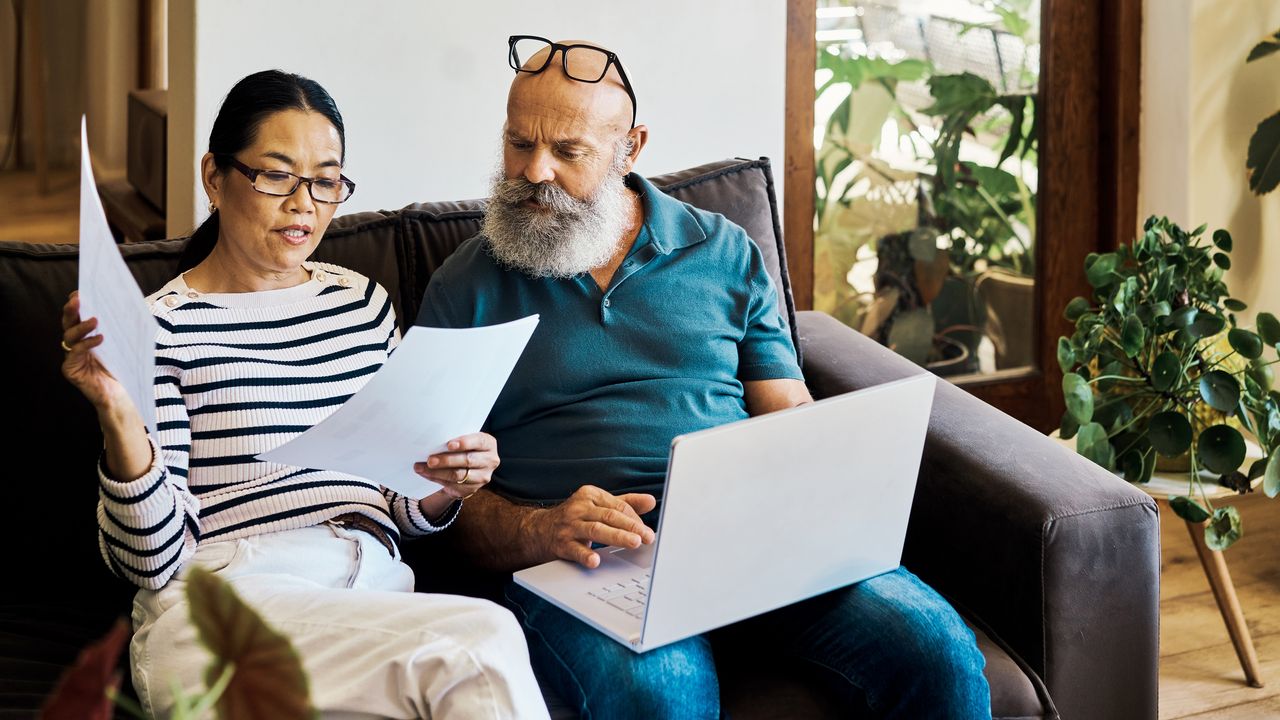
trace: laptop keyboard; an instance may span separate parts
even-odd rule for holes
[[[626,581],[613,584],[588,592],[588,595],[636,618],[642,617],[647,603],[647,593],[650,583],[650,573],[645,573]]]

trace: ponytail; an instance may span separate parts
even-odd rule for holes
[[[219,212],[215,210],[191,235],[179,261],[178,272],[182,273],[193,268],[210,255],[216,244],[219,236],[220,226]]]

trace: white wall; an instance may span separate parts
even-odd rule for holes
[[[651,0],[645,3],[563,0],[553,3],[501,0],[474,3],[398,0],[365,3],[346,0],[310,0],[303,6],[247,0],[190,0],[170,6],[169,235],[185,233],[204,215],[206,201],[195,171],[221,100],[236,80],[254,71],[276,67],[318,80],[336,99],[347,125],[347,175],[358,183],[358,191],[341,212],[397,208],[412,202],[483,197],[496,160],[508,86],[514,74],[506,64],[507,37],[512,34],[589,39],[610,47],[621,56],[638,96],[638,122],[650,127],[650,141],[637,169],[650,176],[732,156],[770,156],[779,167],[783,156],[786,4],[783,0]]]
[[[1166,215],[1187,228],[1207,222],[1211,229],[1227,228],[1234,237],[1233,266],[1225,277],[1232,294],[1251,306],[1244,319],[1250,323],[1256,311],[1280,312],[1280,190],[1259,198],[1249,191],[1246,164],[1247,144],[1258,122],[1280,109],[1280,55],[1245,64],[1245,57],[1253,46],[1280,26],[1280,4],[1274,0],[1145,0],[1139,220],[1150,214]]]

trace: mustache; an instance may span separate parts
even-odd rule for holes
[[[531,199],[557,215],[578,215],[590,208],[591,202],[576,198],[561,188],[551,183],[533,183],[522,177],[500,180],[493,185],[491,196],[492,201],[514,208]]]

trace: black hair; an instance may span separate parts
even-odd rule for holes
[[[230,166],[230,157],[252,144],[262,123],[273,114],[287,110],[317,111],[330,121],[338,133],[344,160],[345,152],[345,135],[343,119],[333,99],[321,85],[308,78],[278,70],[266,70],[249,75],[237,82],[224,99],[210,134],[208,151],[219,169],[225,172]],[[179,264],[179,271],[185,271],[200,263],[212,252],[219,235],[219,213],[216,209],[192,234]]]

